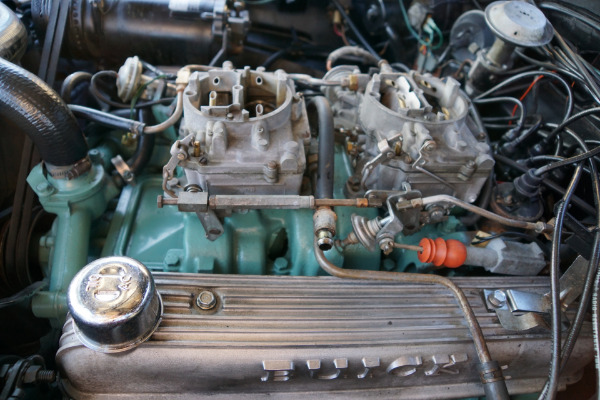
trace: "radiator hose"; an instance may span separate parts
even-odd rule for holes
[[[74,116],[57,93],[38,77],[26,70],[10,62],[0,58],[0,116],[11,120],[28,135],[37,148],[43,160],[50,166],[60,167],[64,170],[67,166],[78,165],[78,175],[84,171],[81,166],[86,165],[89,170],[89,162],[82,163],[81,160],[87,160],[88,145]],[[66,174],[67,177],[73,177],[73,174]]]

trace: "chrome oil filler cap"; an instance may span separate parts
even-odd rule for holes
[[[99,259],[87,265],[74,277],[69,287],[67,299],[68,307],[74,321],[75,333],[85,346],[96,351],[107,353],[126,351],[146,341],[154,332],[160,323],[163,309],[162,301],[149,270],[140,262],[130,258],[113,256]]]

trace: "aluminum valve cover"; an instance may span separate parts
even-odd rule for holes
[[[408,285],[341,280],[329,277],[266,277],[170,274],[155,274],[156,285],[164,301],[164,319],[149,341],[128,352],[116,354],[99,353],[84,347],[74,334],[72,320],[66,321],[57,357],[67,394],[79,399],[184,399],[208,396],[212,398],[315,398],[320,395],[336,398],[378,398],[423,399],[483,396],[477,368],[478,360],[462,314],[451,294],[446,289],[425,285]],[[545,382],[551,347],[548,332],[539,328],[524,332],[508,331],[500,325],[495,313],[487,308],[483,295],[483,289],[514,289],[544,294],[550,286],[547,278],[455,278],[456,283],[465,291],[486,337],[492,357],[503,367],[510,394],[539,391]],[[581,370],[593,357],[590,325],[586,324],[568,365],[561,377],[560,387],[579,379]]]

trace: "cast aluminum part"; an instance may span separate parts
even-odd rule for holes
[[[359,135],[359,146],[364,146],[364,158],[357,164],[357,193],[362,193],[366,190],[400,190],[406,183],[426,196],[437,194],[451,194],[467,202],[475,201],[494,164],[490,148],[478,131],[469,115],[469,100],[461,90],[458,82],[451,78],[441,79],[414,71],[407,73],[395,73],[383,64],[381,71],[369,79],[368,75],[360,74],[356,67],[342,66],[332,69],[323,79],[355,82],[355,91],[338,88],[327,88],[326,93],[334,109],[336,127],[357,131]]]
[[[181,139],[170,153],[179,157],[178,164],[185,171],[186,187],[195,187],[211,194],[247,194],[256,195],[279,194],[299,194],[302,178],[306,166],[305,147],[310,143],[310,133],[304,98],[296,93],[292,82],[284,71],[267,72],[263,69],[252,70],[248,67],[237,70],[227,61],[221,69],[217,68],[192,73],[184,93],[183,119],[180,130]]]
[[[324,395],[335,398],[382,398],[419,399],[475,397],[484,395],[477,366],[479,362],[461,312],[451,294],[445,289],[427,285],[408,285],[345,280],[328,277],[287,277],[171,274],[158,272],[155,277],[158,290],[164,300],[165,310],[162,323],[150,339],[132,351],[118,355],[97,353],[83,346],[73,331],[73,323],[70,318],[65,325],[56,357],[67,394],[79,399],[140,398],[164,399],[217,398],[311,398]],[[492,356],[501,364],[510,394],[537,392],[544,386],[551,351],[549,332],[540,328],[522,332],[509,331],[501,326],[493,308],[486,304],[484,290],[521,290],[542,295],[550,288],[546,277],[486,277],[452,279],[464,290],[482,328]],[[560,386],[578,381],[584,366],[593,359],[591,326],[585,323],[572,357],[561,375]],[[216,298],[215,306],[206,310],[198,305],[198,296],[209,290]]]
[[[114,353],[128,350],[147,340],[160,324],[163,308],[162,299],[156,290],[153,278],[148,269],[140,262],[127,257],[112,256],[98,259],[84,267],[72,280],[67,295],[67,301],[71,317],[74,324],[73,329],[79,340],[92,350],[104,353]]]

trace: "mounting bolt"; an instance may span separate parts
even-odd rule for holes
[[[52,370],[39,370],[36,375],[36,380],[35,378],[36,383],[53,383],[56,379],[56,372]]]
[[[495,308],[499,308],[503,307],[506,303],[506,295],[505,291],[501,290],[495,290],[495,291],[489,294],[487,298],[488,302]]]
[[[209,310],[213,308],[216,304],[217,300],[215,295],[211,291],[205,290],[198,295],[198,296],[196,300],[196,303],[198,307],[204,310]]]
[[[178,153],[177,155],[177,159],[181,161],[185,160],[186,159],[186,155],[183,153]]]
[[[36,187],[37,192],[41,195],[45,195],[50,194],[53,192],[53,186],[52,186],[47,182],[43,182],[39,184]]]

